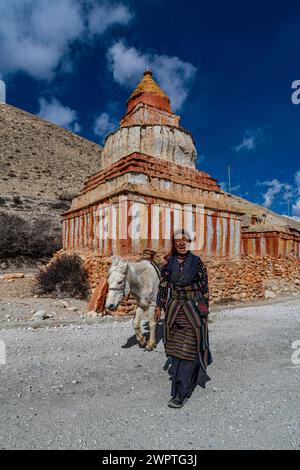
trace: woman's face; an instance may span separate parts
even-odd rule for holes
[[[186,254],[188,251],[188,241],[186,238],[182,238],[180,239],[176,239],[175,242],[175,247],[178,253],[182,255]]]

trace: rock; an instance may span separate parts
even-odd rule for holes
[[[51,315],[47,314],[47,312],[43,310],[38,310],[33,316],[33,320],[35,321],[39,321],[49,318],[51,318]]]
[[[275,292],[280,290],[280,287],[277,285],[275,285],[272,287],[272,291],[276,291]]]
[[[274,299],[278,296],[273,292],[268,290],[266,290],[264,294],[266,300],[267,299]]]
[[[4,270],[7,269],[7,264],[5,261],[0,264],[0,268]]]
[[[92,311],[97,312],[99,312],[103,311],[105,303],[106,296],[108,289],[108,282],[106,278],[102,277],[99,282],[95,290],[92,295],[92,296],[88,305],[88,312]]]
[[[22,278],[24,278],[25,274],[23,273],[9,273],[1,275],[0,276],[0,280],[12,280]]]
[[[88,317],[95,318],[98,316],[97,312],[96,312],[92,310],[93,311],[89,311],[87,314]]]

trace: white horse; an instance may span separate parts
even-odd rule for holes
[[[156,341],[155,337],[156,327],[156,323],[154,317],[156,302],[156,298],[160,279],[157,271],[153,265],[147,260],[143,260],[135,262],[131,262],[121,258],[113,257],[111,266],[109,272],[108,283],[109,285],[106,299],[105,308],[109,310],[115,310],[123,299],[130,294],[137,300],[137,306],[133,324],[137,340],[140,345],[150,351],[156,347]],[[141,323],[142,317],[147,312],[150,334],[148,343],[141,330]]]

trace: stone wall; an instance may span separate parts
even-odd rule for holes
[[[224,304],[235,301],[247,301],[280,297],[300,294],[300,263],[282,258],[277,258],[267,257],[260,259],[252,257],[247,257],[240,261],[227,261],[209,260],[205,261],[207,266],[209,279],[210,301],[210,305],[219,304]],[[91,292],[95,289],[101,277],[107,277],[109,268],[111,263],[111,258],[98,256],[91,252],[78,253],[82,258],[87,271]],[[114,315],[129,315],[134,313],[135,307],[135,300],[130,298],[127,302],[123,302],[118,308]],[[159,262],[161,260],[158,254],[156,260]],[[58,256],[64,251],[60,251],[55,255]],[[138,256],[129,259],[137,260]]]
[[[265,257],[263,258],[247,257],[240,261],[226,262],[209,261],[207,262],[210,284],[210,297],[211,303],[219,303],[229,301],[238,301],[280,297],[281,296],[300,293],[300,263],[282,258]]]

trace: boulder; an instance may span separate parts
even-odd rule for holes
[[[40,321],[44,320],[48,318],[51,318],[51,315],[47,314],[47,312],[43,310],[38,310],[33,316],[33,320],[36,321]]]
[[[98,316],[97,312],[93,311],[88,311],[87,313],[87,317],[96,318]]]
[[[264,294],[266,300],[267,299],[274,299],[278,296],[273,292],[268,290],[266,290]]]
[[[88,305],[88,312],[94,311],[95,312],[102,312],[104,308],[106,297],[106,296],[108,289],[108,282],[106,278],[102,277],[99,282],[97,286],[92,295]]]

